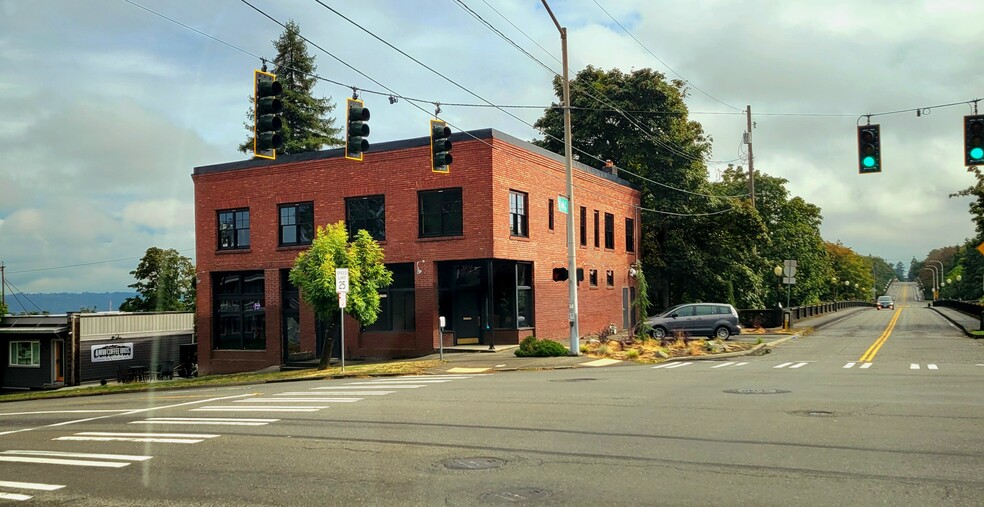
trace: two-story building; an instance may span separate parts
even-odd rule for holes
[[[320,355],[322,325],[302,301],[287,275],[297,255],[310,246],[316,226],[344,220],[351,233],[365,228],[384,248],[386,265],[394,274],[394,284],[381,292],[382,306],[378,322],[364,329],[346,316],[346,357],[407,357],[432,353],[440,344],[514,344],[529,335],[566,341],[569,333],[568,283],[552,281],[553,268],[567,266],[566,217],[558,208],[558,197],[566,194],[563,157],[489,128],[452,135],[454,161],[447,173],[432,172],[428,137],[375,144],[361,162],[348,159],[337,149],[194,168],[198,308],[199,366],[203,374],[254,370]],[[579,325],[583,335],[597,332],[613,323],[619,330],[635,324],[635,283],[629,267],[638,257],[640,190],[612,173],[574,163],[574,213],[577,263],[585,275],[579,286]],[[438,319],[445,316],[445,333],[441,336]]]

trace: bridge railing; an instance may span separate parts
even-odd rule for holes
[[[872,307],[876,305],[869,301],[836,301],[786,308],[764,309],[747,309],[739,310],[739,319],[742,325],[747,328],[754,328],[759,327],[768,328],[783,327],[784,314],[789,314],[789,324],[813,317],[839,311],[847,308],[860,307]]]

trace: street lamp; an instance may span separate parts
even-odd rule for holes
[[[939,265],[938,273],[939,283],[936,287],[942,287],[945,268],[942,262],[937,260],[927,260],[927,262],[933,262]],[[934,267],[936,266],[931,266]]]
[[[832,280],[834,291],[834,300],[836,303],[837,297],[837,292],[839,280],[837,276],[833,276],[831,280]]]

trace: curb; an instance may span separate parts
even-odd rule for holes
[[[930,306],[929,308],[948,321],[957,327],[962,330],[965,335],[973,339],[980,339],[980,337],[973,335],[964,325],[957,321],[952,318],[943,312],[939,311],[936,307]]]

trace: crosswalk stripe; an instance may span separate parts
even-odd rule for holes
[[[457,379],[421,379],[399,378],[390,378],[388,379],[379,379],[363,382],[353,382],[347,384],[354,385],[360,385],[383,384],[387,383],[400,384],[430,384],[451,382]]]
[[[871,367],[872,363],[865,363],[860,366],[861,369],[867,369]]]
[[[242,411],[265,412],[316,412],[323,408],[329,408],[325,406],[285,407],[281,406],[277,407],[265,406],[209,406],[192,409],[189,411]]]
[[[857,363],[853,362],[848,362],[842,367],[845,369],[852,368]]]
[[[735,364],[734,362],[725,362],[725,363],[715,366],[712,367],[712,369],[720,368],[729,366]]]
[[[0,451],[0,462],[11,462],[81,466],[112,468],[121,468],[130,465],[132,461],[141,461],[150,460],[152,456],[102,454],[49,451],[15,450]]]
[[[274,396],[322,396],[326,395],[333,396],[364,396],[377,395],[379,396],[392,394],[397,391],[388,391],[382,390],[380,391],[360,391],[356,392],[346,391],[320,391],[290,392],[274,394]],[[334,389],[332,388],[313,388],[316,389]]]
[[[388,389],[410,389],[422,387],[426,385],[418,384],[388,384],[386,385],[380,384],[374,385],[350,385],[313,388],[314,389],[329,389],[336,390],[347,389],[358,390],[367,389],[371,390],[383,388]]]
[[[810,363],[806,362],[801,362],[789,367],[792,369],[800,368]]]
[[[101,432],[82,432],[69,436],[56,437],[52,440],[61,441],[95,441],[104,442],[115,441],[145,443],[171,443],[190,444],[199,443],[207,439],[219,437],[221,435],[205,434],[184,434],[162,433],[123,433]]]
[[[64,488],[66,486],[61,485],[38,483],[15,482],[9,481],[0,481],[0,487],[8,488],[52,491]]]
[[[30,500],[28,499],[34,498],[30,495],[28,495],[13,493],[0,492],[0,500],[23,501]]]
[[[86,466],[112,468],[122,468],[131,464],[126,462],[99,461],[77,460],[61,458],[50,458],[23,456],[0,456],[0,462],[15,462],[26,463],[49,464],[76,466]]]
[[[260,426],[279,421],[281,419],[258,419],[236,418],[147,418],[149,419],[138,421],[132,421],[128,424],[171,424],[194,425],[219,425],[242,426]]]
[[[783,368],[792,364],[794,364],[795,363],[788,362],[787,363],[783,363],[779,365],[772,367],[775,368]]]
[[[378,382],[371,381],[367,382],[351,382],[344,384],[347,386],[366,386],[370,388],[384,387],[387,388],[418,388],[427,386],[435,382],[416,382],[412,383],[404,381],[398,381]],[[446,381],[438,381],[441,382],[448,382]]]
[[[491,374],[466,374],[462,375],[406,375],[395,378],[406,379],[464,379],[487,376]]]
[[[24,450],[7,450],[0,451],[0,455],[18,455],[41,456],[72,458],[103,459],[111,460],[134,461],[145,461],[153,458],[152,456],[140,455],[125,455],[111,454],[52,451]]]
[[[928,364],[928,369],[933,370],[937,370],[939,369],[937,365],[935,364]]]
[[[920,365],[915,363],[911,363],[910,365],[910,369],[915,370],[916,370],[920,369]]]
[[[307,403],[311,402],[334,403],[348,403],[360,401],[364,398],[329,398],[312,396],[307,398],[260,398],[237,400],[233,402],[238,403],[266,403],[270,402],[277,403]]]

